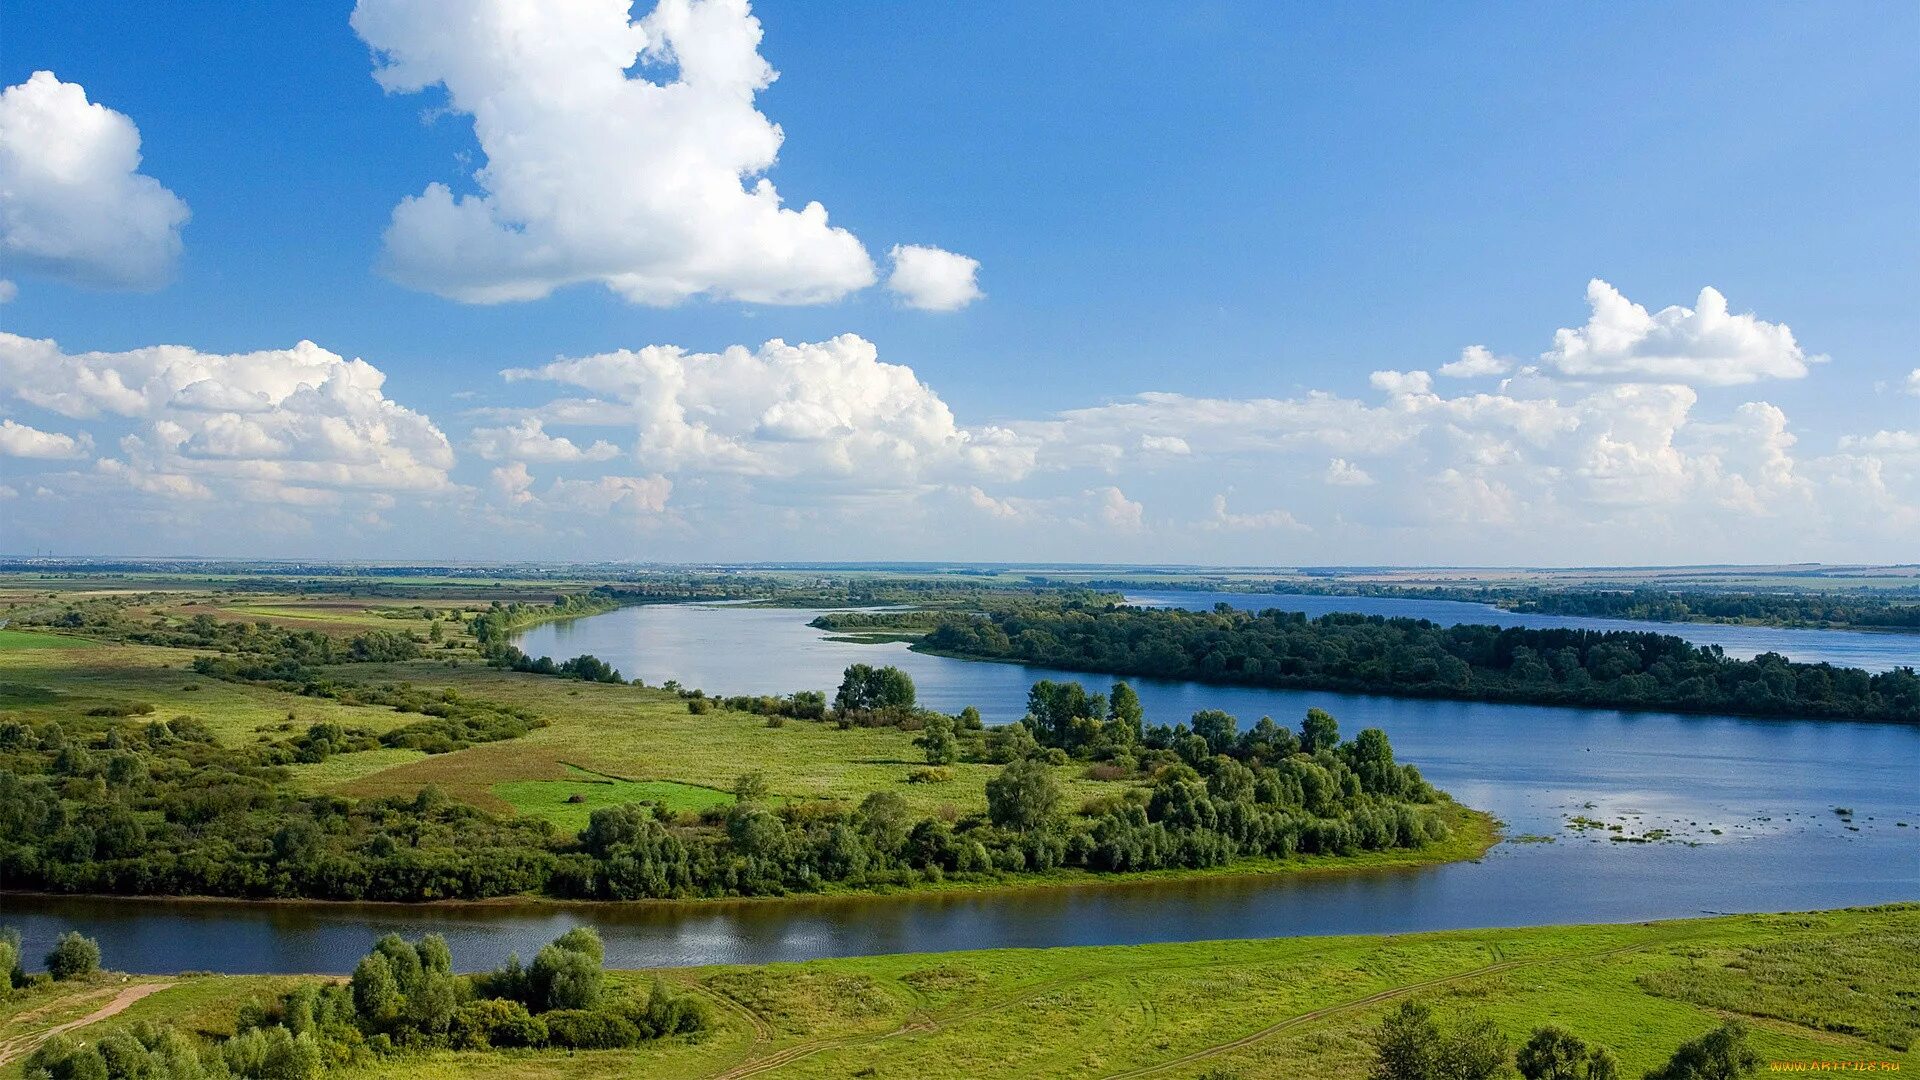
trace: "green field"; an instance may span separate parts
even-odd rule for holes
[[[42,632],[16,630],[0,628],[0,652],[20,650],[69,649],[92,647],[93,643],[84,639]]]
[[[1920,1067],[1920,1001],[1914,997],[1913,958],[1920,950],[1920,904],[1840,912],[1727,917],[1634,925],[1482,930],[1425,934],[885,956],[762,966],[670,970],[661,974],[711,1001],[718,1026],[695,1040],[677,1039],[635,1050],[567,1054],[526,1051],[415,1056],[346,1075],[360,1077],[661,1077],[1064,1077],[1282,1077],[1316,1080],[1364,1076],[1372,1059],[1368,1035],[1388,1009],[1411,998],[1443,1014],[1484,1014],[1516,1045],[1537,1025],[1554,1022],[1615,1051],[1630,1078],[1663,1061],[1675,1046],[1733,1017],[1747,1021],[1755,1048],[1766,1061],[1847,1060]],[[88,1029],[93,1035],[143,1019],[176,1021],[209,1033],[231,1030],[230,1016],[242,1003],[288,986],[287,979],[185,978]],[[49,998],[29,995],[5,1007],[14,1015],[49,1006]],[[0,1034],[16,1035],[38,1021],[0,1026]]]
[[[492,793],[512,806],[517,813],[543,818],[570,832],[584,828],[593,809],[637,802],[656,802],[675,812],[697,812],[734,803],[734,797],[728,792],[672,781],[635,781],[569,766],[567,779],[510,781],[494,785]]]

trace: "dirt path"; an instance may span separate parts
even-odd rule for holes
[[[0,1066],[25,1056],[46,1041],[58,1035],[104,1020],[120,1013],[146,996],[172,985],[168,982],[154,982],[129,985],[119,990],[108,1003],[86,1016],[34,1033],[18,1036],[0,1043]],[[93,993],[84,997],[99,996]]]

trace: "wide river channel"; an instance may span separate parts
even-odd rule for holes
[[[492,966],[514,950],[525,956],[572,925],[590,923],[605,937],[609,964],[625,967],[756,962],[889,952],[1429,930],[1462,927],[1643,920],[1709,913],[1794,910],[1920,899],[1920,727],[1565,709],[1254,689],[1135,679],[1150,720],[1172,723],[1203,707],[1295,723],[1310,705],[1330,710],[1348,735],[1370,725],[1386,729],[1399,756],[1462,802],[1498,815],[1509,838],[1480,861],[1433,867],[890,897],[615,905],[497,904],[426,906],[0,897],[0,921],[23,930],[27,956],[38,956],[67,927],[97,937],[111,966],[134,971],[346,972],[379,933],[444,933],[461,968]],[[894,663],[914,676],[923,705],[950,711],[974,703],[993,724],[1019,717],[1029,685],[1040,678],[1105,679],[1033,667],[957,660],[836,640],[805,625],[816,612],[719,605],[641,606],[532,630],[519,643],[529,654],[564,658],[589,652],[654,685],[671,678],[716,693],[777,693],[834,687],[849,662]],[[1920,636],[1628,622],[1512,614],[1479,605],[1388,599],[1160,591],[1137,594],[1136,603],[1405,614],[1442,621],[1660,630],[1747,656],[1766,651],[1875,669],[1920,663]],[[1575,816],[1620,827],[1578,829]]]

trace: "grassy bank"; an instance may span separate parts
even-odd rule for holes
[[[1554,1022],[1614,1051],[1630,1077],[1663,1061],[1677,1045],[1733,1017],[1749,1023],[1754,1049],[1767,1061],[1883,1061],[1915,1069],[1920,1007],[1912,995],[1913,957],[1920,948],[1920,904],[1837,912],[1726,917],[1622,926],[1553,927],[1400,935],[867,957],[796,964],[671,970],[660,974],[713,1004],[716,1028],[704,1035],[626,1051],[437,1053],[339,1074],[357,1077],[745,1077],[1286,1077],[1313,1080],[1364,1076],[1371,1060],[1368,1036],[1387,1010],[1411,998],[1445,1015],[1470,1012],[1490,1018],[1516,1045],[1537,1025]],[[130,979],[169,984],[83,1030],[90,1038],[144,1020],[179,1023],[206,1033],[228,1032],[241,1005],[286,989],[295,979],[200,976]],[[0,1041],[85,1015],[126,983],[105,975],[90,983],[29,991],[0,1007]]]

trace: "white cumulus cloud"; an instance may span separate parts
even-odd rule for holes
[[[83,433],[80,437],[40,430],[8,419],[0,420],[0,454],[19,458],[59,460],[85,457],[90,451],[92,439]]]
[[[1441,366],[1438,370],[1439,374],[1452,378],[1471,378],[1501,375],[1512,369],[1513,362],[1497,356],[1484,346],[1472,345],[1463,349],[1458,359]]]
[[[898,296],[906,306],[922,310],[946,312],[958,310],[985,296],[977,286],[978,260],[934,247],[915,245],[895,245],[890,252],[893,269],[887,280],[887,288]]]
[[[472,0],[452,12],[439,0],[359,0],[351,24],[377,55],[376,79],[391,93],[444,86],[452,111],[471,116],[485,164],[471,178],[478,192],[462,194],[439,182],[396,206],[386,236],[388,271],[405,284],[469,303],[536,299],[570,283],[599,282],[631,302],[667,306],[698,295],[774,304],[825,303],[872,284],[875,266],[860,240],[830,222],[818,201],[791,209],[764,174],[775,162],[784,132],[755,108],[754,99],[777,75],[758,51],[763,31],[744,0],[662,0],[645,19],[631,21],[629,0]]]
[[[36,71],[25,83],[0,90],[0,251],[7,265],[89,287],[146,290],[157,288],[170,280],[181,250],[180,230],[190,215],[185,203],[153,178],[139,173],[141,134],[128,116],[90,101],[81,85],[62,82],[48,71]],[[10,281],[0,302],[12,295]]]
[[[872,488],[914,484],[948,476],[1019,478],[1033,466],[1034,441],[998,427],[961,428],[946,403],[906,366],[881,362],[875,345],[853,334],[821,342],[791,344],[775,338],[754,351],[740,345],[715,353],[693,353],[674,346],[655,346],[556,361],[536,369],[512,369],[503,374],[512,381],[543,380],[584,390],[591,396],[557,399],[530,414],[545,422],[630,429],[634,437],[633,457],[643,465],[666,473],[693,472],[770,479],[803,479]]]
[[[1365,469],[1342,458],[1335,457],[1330,461],[1325,474],[1325,482],[1330,485],[1355,487],[1372,485],[1376,482]]]
[[[475,428],[470,432],[468,447],[485,459],[543,463],[563,463],[605,461],[617,456],[620,450],[613,444],[599,439],[585,449],[565,437],[548,434],[537,417],[526,417],[509,426]]]
[[[122,352],[66,353],[54,342],[0,332],[0,394],[72,418],[111,416],[137,420],[134,430],[119,439],[120,457],[101,460],[99,470],[155,493],[201,494],[208,483],[225,482],[233,492],[299,500],[312,488],[426,492],[446,488],[454,457],[446,436],[426,417],[385,397],[385,374],[363,360],[349,360],[304,340],[290,349],[238,354],[208,354],[183,346],[162,345]]]
[[[1547,368],[1567,378],[1678,383],[1697,386],[1732,386],[1763,380],[1800,378],[1825,357],[1807,355],[1784,324],[1769,323],[1750,314],[1731,315],[1726,298],[1712,287],[1702,288],[1694,309],[1674,305],[1651,314],[1603,280],[1590,281],[1587,292],[1592,316],[1583,328],[1556,331],[1553,348],[1540,358]]]

